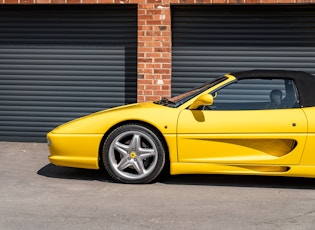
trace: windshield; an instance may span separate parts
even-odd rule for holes
[[[153,103],[159,104],[170,107],[175,108],[181,105],[189,100],[194,97],[208,89],[217,84],[227,79],[227,77],[224,77],[216,79],[214,81],[208,82],[201,86],[193,89],[187,92],[176,96],[169,99],[165,98],[161,99],[163,100],[156,101]]]

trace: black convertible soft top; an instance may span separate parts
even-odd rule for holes
[[[235,76],[238,80],[245,79],[261,78],[272,79],[272,78],[277,79],[289,79],[293,80],[297,88],[299,95],[299,101],[301,107],[306,107],[315,106],[315,76],[309,73],[301,71],[278,70],[251,70],[249,71],[244,71],[231,73],[231,75]]]

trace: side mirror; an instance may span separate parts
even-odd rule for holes
[[[206,105],[212,105],[214,100],[213,96],[210,94],[204,94],[200,96],[193,102],[193,104],[189,106],[189,109],[193,110],[198,108],[199,106]]]

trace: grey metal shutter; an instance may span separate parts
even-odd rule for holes
[[[136,101],[137,57],[137,11],[136,6],[59,6],[54,5],[36,6],[0,6],[0,141],[29,141],[40,142],[45,141],[45,134],[59,124],[96,111]]]
[[[315,5],[299,5],[282,6],[276,5],[216,6],[172,6],[173,55],[172,78],[172,94],[176,95],[202,83],[226,73],[243,70],[258,69],[273,69],[302,70],[315,74]]]

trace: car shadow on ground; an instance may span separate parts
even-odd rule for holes
[[[91,181],[95,180],[102,181],[106,182],[107,181],[111,182],[112,180],[111,179],[103,169],[99,170],[85,169],[78,168],[64,167],[56,166],[52,164],[48,164],[42,168],[37,172],[37,174],[42,176],[54,178],[66,179],[87,180],[91,180]]]
[[[239,187],[246,187],[269,188],[273,188],[296,189],[306,189],[315,190],[315,179],[311,178],[284,177],[262,176],[235,175],[234,175],[175,175],[167,178],[164,182],[166,184],[174,184],[195,185],[216,186]]]
[[[315,190],[315,178],[280,177],[264,176],[251,176],[229,175],[172,175],[174,176],[167,175],[157,181],[159,183],[170,185],[187,185],[210,186],[242,187],[272,188],[295,189],[306,189]],[[104,182],[115,183],[109,176],[104,169],[98,170],[63,167],[48,164],[39,170],[37,174],[42,176],[56,178],[65,179],[88,180],[94,181],[95,180]]]

